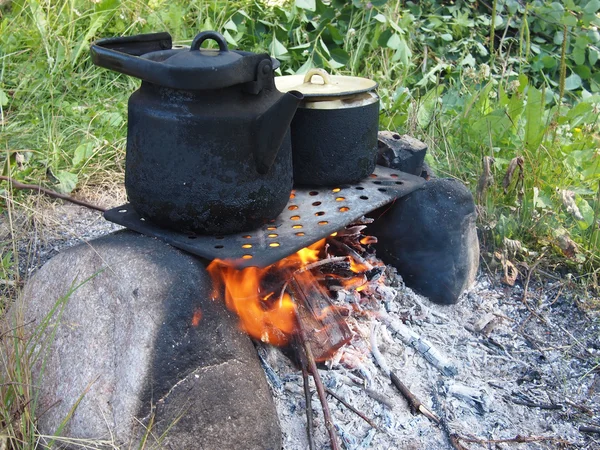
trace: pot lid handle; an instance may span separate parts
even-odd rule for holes
[[[306,83],[312,83],[312,78],[315,74],[316,75],[320,76],[323,80],[323,84],[331,84],[331,81],[329,73],[325,70],[321,68],[312,68],[305,74],[303,82]]]
[[[219,47],[219,51],[225,52],[229,51],[227,43],[224,38],[221,34],[214,31],[206,31],[200,33],[196,36],[192,42],[190,47],[190,51],[198,51],[201,45],[205,40],[210,39],[214,40],[218,43]]]

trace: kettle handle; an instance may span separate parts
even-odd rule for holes
[[[190,47],[190,51],[198,51],[201,45],[205,40],[210,39],[214,40],[218,43],[220,51],[225,52],[229,51],[227,43],[224,37],[220,33],[213,31],[205,31],[198,34],[193,40]]]
[[[167,50],[172,48],[172,39],[169,33],[164,32],[141,35],[115,38],[106,38],[98,40],[92,43],[90,48],[93,64],[142,79],[146,79],[161,71],[161,64],[151,60],[142,58],[140,56],[147,53],[163,50]]]

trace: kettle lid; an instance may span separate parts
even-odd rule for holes
[[[236,50],[230,51],[224,37],[215,31],[206,31],[198,34],[194,39],[190,48],[172,48],[171,37],[168,33],[158,33],[119,38],[101,39],[91,44],[92,61],[97,65],[136,77],[148,82],[169,88],[187,90],[205,90],[225,88],[236,85],[256,84],[259,68],[265,73],[270,74],[272,80],[272,72],[275,67],[274,62],[267,53],[260,54]],[[219,50],[201,48],[201,44],[209,39],[217,42]],[[261,90],[259,86],[250,88],[257,92]]]
[[[170,66],[202,70],[217,71],[228,71],[234,63],[244,57],[237,52],[229,51],[227,43],[222,35],[214,31],[206,31],[198,34],[193,40],[189,50],[185,49],[173,51],[162,60],[162,63]],[[218,50],[200,48],[201,44],[210,39],[216,41],[219,47]],[[151,53],[143,56],[150,59],[154,59]]]

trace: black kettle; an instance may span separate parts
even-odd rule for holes
[[[169,33],[155,33],[128,37],[101,39],[91,45],[92,60],[97,65],[142,79],[141,87],[129,97],[125,184],[129,200],[139,214],[161,226],[185,232],[217,235],[252,230],[277,217],[288,201],[293,181],[292,159],[289,126],[302,96],[299,92],[281,93],[275,88],[273,74],[275,60],[268,55],[239,51],[230,51],[223,36],[212,30],[197,35],[189,48],[173,48]],[[219,50],[199,48],[207,38],[218,42]]]

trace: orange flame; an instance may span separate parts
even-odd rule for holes
[[[296,270],[319,259],[319,255],[325,243],[324,239],[268,267],[261,269],[254,267],[250,267],[240,270],[235,269],[225,261],[215,259],[208,267],[214,286],[213,297],[218,298],[224,292],[226,306],[237,314],[240,320],[240,325],[243,330],[253,337],[268,343],[279,346],[287,344],[296,327],[296,305],[288,293],[280,293],[284,286],[279,286],[279,292],[265,291],[264,282],[266,274],[280,272],[285,273]]]

